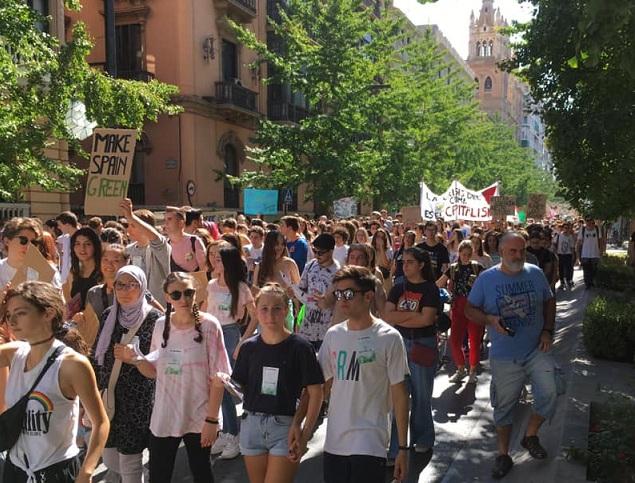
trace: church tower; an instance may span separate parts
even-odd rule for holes
[[[476,75],[475,80],[478,84],[477,97],[481,105],[481,109],[493,117],[497,116],[507,123],[514,126],[519,135],[520,127],[522,121],[523,93],[520,83],[510,74],[501,70],[497,64],[503,60],[508,59],[512,54],[509,38],[499,31],[509,25],[499,10],[494,7],[494,0],[484,0],[477,18],[473,11],[470,20],[469,51],[467,62]]]

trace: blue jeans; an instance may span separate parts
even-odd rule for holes
[[[550,419],[555,410],[557,394],[555,375],[555,362],[551,354],[545,353],[537,349],[524,360],[502,360],[490,359],[491,382],[490,389],[491,402],[494,409],[494,419],[497,427],[511,425],[513,421],[513,411],[519,399],[522,390],[527,379],[531,380],[532,392],[534,400],[533,407],[535,412],[546,419]]]
[[[223,421],[223,425],[222,432],[234,435],[238,435],[239,429],[236,405],[230,393],[225,389],[221,406]],[[222,326],[224,342],[232,368],[234,367],[235,361],[232,356],[239,342],[241,336],[238,324],[231,324]]]
[[[404,338],[405,347],[408,355],[408,364],[410,372],[410,377],[406,379],[409,393],[411,397],[410,420],[410,444],[431,448],[434,444],[435,438],[434,424],[432,416],[431,401],[438,354],[431,366],[425,366],[414,363],[411,359],[411,348],[415,343],[437,350],[437,336],[415,339]],[[388,457],[394,460],[398,450],[398,435],[396,422],[393,416],[390,447]]]

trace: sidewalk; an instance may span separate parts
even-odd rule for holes
[[[584,352],[581,329],[584,310],[593,297],[593,292],[586,291],[581,281],[581,272],[575,271],[577,286],[571,291],[557,293],[557,334],[553,351],[554,357],[565,372],[568,382],[567,394],[558,398],[556,412],[550,424],[545,423],[540,433],[541,442],[550,456],[546,461],[534,461],[520,444],[530,413],[529,403],[518,405],[511,442],[511,454],[515,466],[503,481],[523,483],[560,481],[570,483],[586,481],[586,469],[582,465],[566,461],[566,447],[573,446],[586,448],[589,402],[598,395],[601,381],[606,381],[608,372],[621,365],[612,363],[600,364],[589,361]],[[475,389],[464,386],[453,386],[433,395],[436,402],[435,423],[438,436],[434,454],[431,461],[418,478],[418,482],[439,482],[496,481],[491,478],[491,470],[496,453],[496,436],[489,396],[490,378],[487,361],[483,361],[484,370]],[[632,365],[623,364],[625,373],[630,368],[630,378],[633,379]],[[459,419],[471,424],[455,424]],[[635,390],[635,380],[631,389]]]

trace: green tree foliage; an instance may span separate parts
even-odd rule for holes
[[[84,25],[80,22],[74,26],[71,40],[63,45],[54,37],[37,29],[37,24],[46,24],[47,20],[27,6],[23,0],[3,0],[0,6],[0,198],[15,200],[19,198],[21,190],[32,185],[38,185],[47,190],[68,190],[75,186],[81,170],[69,164],[51,160],[44,156],[45,147],[54,139],[67,141],[79,153],[82,149],[68,130],[65,120],[71,101],[80,101],[85,104],[88,118],[105,127],[141,128],[146,120],[156,120],[161,113],[174,114],[180,111],[178,107],[170,104],[170,98],[177,93],[177,88],[154,81],[146,83],[113,79],[89,66],[85,60],[92,47]],[[76,0],[66,0],[66,7],[76,9],[80,6]]]
[[[635,3],[631,0],[582,0],[578,1],[532,0],[537,9],[532,22],[517,27],[525,39],[517,46],[515,59],[505,65],[508,70],[514,69],[528,81],[535,99],[542,104],[556,173],[566,199],[574,206],[584,212],[608,219],[635,213],[632,194],[635,181],[635,55],[633,55],[635,34]]]
[[[433,38],[427,35],[407,43],[403,18],[386,9],[379,19],[358,0],[291,0],[281,13],[282,21],[272,26],[283,48],[267,48],[249,29],[234,23],[232,27],[241,42],[258,53],[261,60],[269,65],[267,82],[288,84],[292,92],[302,92],[311,115],[297,124],[280,124],[263,119],[255,136],[256,148],[251,150],[250,157],[259,167],[230,180],[246,186],[277,188],[305,183],[320,212],[335,199],[347,196],[395,207],[418,202],[420,181],[424,180],[433,189],[444,191],[454,177],[477,189],[499,179],[506,191],[523,197],[531,188],[553,194],[553,181],[539,173],[527,151],[519,147],[508,127],[489,119],[479,111],[474,101],[473,88],[453,73],[441,78],[437,75],[446,65]]]

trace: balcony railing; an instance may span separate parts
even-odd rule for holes
[[[230,2],[231,3],[236,4],[241,7],[252,12],[254,16],[257,14],[257,4],[256,0],[229,0]]]
[[[286,0],[267,0],[267,16],[271,18],[274,22],[279,23],[281,20],[280,10],[286,8],[287,4]]]
[[[257,93],[250,90],[234,82],[225,81],[223,82],[216,82],[215,87],[215,99],[217,104],[227,104],[239,107],[251,111],[257,112],[257,104],[256,99]]]
[[[30,216],[30,204],[8,203],[0,203],[0,220],[7,220],[16,217],[26,217]]]
[[[308,111],[304,108],[287,103],[289,102],[272,101],[268,101],[268,118],[272,121],[285,121],[297,123],[304,119],[308,116]]]
[[[117,77],[122,79],[133,80],[148,82],[154,79],[155,75],[150,72],[139,70],[135,70],[131,71],[117,71]]]

